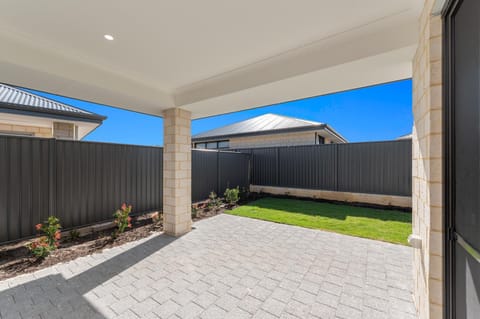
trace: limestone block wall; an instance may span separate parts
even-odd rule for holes
[[[426,0],[420,20],[420,34],[419,45],[413,61],[413,103],[414,123],[412,140],[413,154],[412,172],[413,176],[412,212],[413,216],[413,233],[422,237],[422,248],[414,250],[414,297],[419,317],[423,319],[430,318],[439,319],[443,318],[443,237],[444,233],[443,220],[443,190],[442,169],[443,162],[442,141],[442,27],[441,17],[432,15],[433,0]]]
[[[235,137],[230,138],[230,148],[242,148],[265,147],[282,146],[305,145],[311,145],[315,144],[315,132],[311,131],[309,132],[297,132],[255,136]],[[325,138],[325,143],[329,144],[331,139]]]
[[[5,123],[1,123],[0,121],[0,133],[11,133],[15,134],[16,133],[28,135],[38,137],[50,138],[53,137],[52,132],[52,128],[48,127],[27,126],[25,125],[16,125]]]
[[[75,129],[75,125],[72,123],[58,122],[54,122],[53,125],[53,135],[55,138],[62,139],[66,139],[75,140],[76,138]]]

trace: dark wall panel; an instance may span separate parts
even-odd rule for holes
[[[17,137],[0,138],[0,178],[1,182],[0,193],[0,235],[0,242],[11,240],[32,235],[35,231],[34,225],[36,221],[45,219],[49,214],[50,191],[49,182],[49,174],[50,170],[49,157],[53,150],[54,144],[45,139],[33,139]]]
[[[411,196],[412,171],[411,170],[412,161],[411,140],[401,140],[403,141],[363,143],[339,144],[338,149],[339,168],[338,173],[338,191],[392,195]]]
[[[237,186],[241,188],[245,188],[249,186],[249,182],[250,154],[245,154],[232,152],[193,150],[192,153],[192,201],[200,201],[206,199],[212,191],[222,196],[227,187],[233,188]]]
[[[192,150],[192,198],[193,202],[207,199],[211,191],[218,192],[217,182],[218,183],[217,171],[218,159],[217,152]]]
[[[327,190],[349,192],[407,196],[411,196],[412,178],[412,151],[411,140],[401,140],[397,141],[317,145],[244,149],[238,151],[252,154],[252,184],[257,185]]]
[[[34,225],[45,220],[51,215],[59,217],[64,228],[76,227],[112,219],[114,211],[124,202],[133,204],[133,213],[161,209],[163,196],[163,148],[126,145],[45,139],[22,137],[0,136],[0,179],[3,185],[0,189],[0,218],[6,222],[0,224],[0,243],[36,235]]]

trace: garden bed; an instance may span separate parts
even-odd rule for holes
[[[160,212],[154,212],[134,217],[131,216],[131,205],[123,204],[121,208],[114,213],[115,220],[62,232],[60,228],[61,221],[51,215],[47,222],[34,226],[43,236],[15,243],[0,245],[0,280],[31,272],[60,263],[71,261],[79,257],[101,252],[104,248],[110,248],[147,237],[153,233],[163,231],[162,217]],[[246,192],[243,197],[239,197],[240,192],[238,188],[226,190],[227,204],[212,191],[208,200],[192,204],[192,220],[196,221],[217,215],[238,206],[232,203],[247,202],[251,194]]]
[[[78,230],[80,237],[72,238],[68,231],[62,233],[59,248],[51,252],[49,256],[43,259],[34,257],[26,246],[32,241],[32,239],[10,244],[0,245],[0,281],[9,278],[22,274],[36,271],[56,264],[70,261],[83,256],[101,252],[106,249],[121,245],[147,237],[153,233],[163,231],[163,227],[161,219],[152,214],[147,214],[132,218],[132,228],[128,229],[123,233],[119,234],[114,238],[112,235],[115,225],[114,223],[105,223],[82,228]],[[192,220],[196,221],[222,213],[226,208],[225,204],[212,209],[208,207],[207,202],[193,204],[196,208],[192,214]]]
[[[68,232],[63,233],[63,237],[60,241],[58,249],[51,252],[49,256],[43,259],[34,257],[26,246],[33,240],[28,240],[0,246],[0,280],[2,280],[22,274],[31,272],[60,263],[71,261],[79,257],[89,255],[93,253],[101,252],[103,249],[117,246],[146,237],[155,232],[161,231],[164,227],[159,223],[154,223],[151,216],[143,215],[132,219],[132,228],[116,236],[116,238],[112,238],[113,227],[113,223],[108,227],[102,226],[103,230],[86,234],[84,236],[75,238],[70,237]],[[89,228],[94,229],[94,226]]]

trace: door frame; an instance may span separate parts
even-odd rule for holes
[[[454,187],[455,179],[455,147],[454,143],[455,133],[455,115],[453,107],[453,102],[455,97],[454,69],[454,46],[455,42],[454,33],[454,17],[463,0],[449,0],[442,11],[443,31],[443,94],[443,122],[444,136],[443,140],[444,150],[444,228],[445,232],[444,241],[444,318],[449,319],[454,319],[456,311],[455,306],[455,224],[455,211],[454,207],[455,199]]]

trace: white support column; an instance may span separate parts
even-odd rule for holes
[[[164,121],[164,142],[163,165],[163,207],[164,229],[165,233],[174,236],[180,236],[190,231],[192,222],[191,219],[191,112],[182,109],[175,108],[163,111]]]

